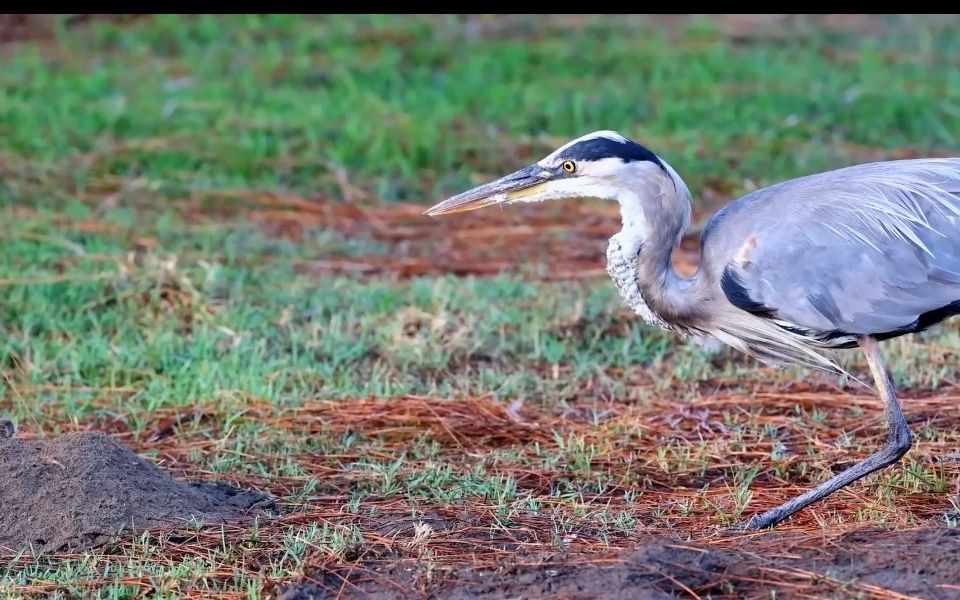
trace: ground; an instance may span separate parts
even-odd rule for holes
[[[0,419],[6,419],[0,437],[4,497],[17,497],[17,509],[4,506],[0,592],[4,597],[389,598],[423,597],[958,598],[959,529],[947,513],[960,507],[960,404],[956,393],[959,334],[955,323],[883,345],[917,443],[903,461],[847,488],[768,532],[732,533],[730,526],[797,494],[873,451],[884,441],[883,410],[870,388],[801,370],[774,371],[727,350],[711,354],[645,325],[622,305],[604,271],[605,240],[619,229],[615,205],[584,201],[426,218],[422,210],[448,195],[537,159],[574,135],[617,128],[659,153],[685,178],[696,196],[694,229],[675,258],[681,271],[696,266],[696,230],[713,209],[748,190],[801,174],[868,160],[956,154],[960,128],[959,23],[956,17],[815,16],[597,17],[559,15],[297,16],[5,15],[0,24],[0,345]],[[849,352],[844,363],[856,376],[868,377],[863,358]]]

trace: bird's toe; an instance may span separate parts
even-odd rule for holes
[[[728,526],[724,531],[730,534],[742,533],[763,528],[759,520],[760,515],[754,515],[752,518],[746,521],[741,521]]]
[[[741,533],[751,531],[756,531],[774,526],[778,521],[777,514],[766,513],[764,514],[756,514],[747,521],[738,523],[729,527],[727,531],[731,533]]]

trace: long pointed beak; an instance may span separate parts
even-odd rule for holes
[[[480,186],[452,197],[437,204],[426,211],[426,215],[435,216],[473,210],[492,205],[513,201],[533,194],[540,190],[542,185],[546,183],[547,178],[543,177],[544,170],[536,165],[531,165],[494,181]]]

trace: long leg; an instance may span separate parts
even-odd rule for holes
[[[762,514],[754,516],[746,526],[746,529],[761,529],[773,526],[806,507],[822,499],[849,484],[896,462],[909,450],[912,444],[912,437],[895,395],[893,384],[881,358],[877,341],[869,336],[860,339],[859,344],[865,355],[876,384],[877,389],[885,404],[886,419],[889,428],[886,442],[879,450],[865,459],[807,492],[781,505]]]

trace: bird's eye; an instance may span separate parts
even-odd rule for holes
[[[573,161],[567,160],[562,163],[562,168],[566,173],[571,174],[576,172],[576,165]]]

